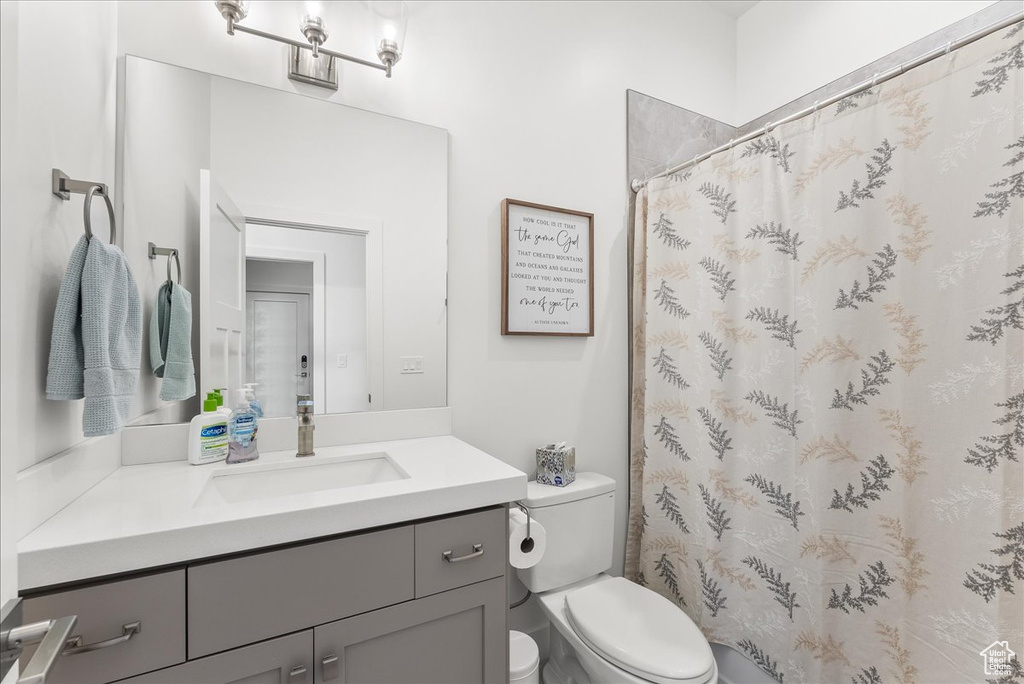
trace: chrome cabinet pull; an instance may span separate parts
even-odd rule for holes
[[[339,665],[339,659],[335,654],[331,654],[322,659],[322,665],[323,681],[330,681],[337,678],[340,674]]]
[[[304,684],[307,680],[306,674],[308,669],[304,666],[299,666],[292,669],[289,673],[288,680],[289,684]]]
[[[462,556],[454,557],[452,555],[453,551],[449,550],[443,552],[442,557],[445,562],[452,563],[457,563],[473,559],[482,556],[484,552],[482,543],[473,544],[473,552]]]
[[[66,643],[63,651],[60,655],[67,656],[81,654],[108,648],[119,644],[128,642],[136,635],[141,632],[141,621],[124,624],[122,627],[123,631],[121,636],[90,644],[82,645],[82,637],[78,635],[71,637]]]

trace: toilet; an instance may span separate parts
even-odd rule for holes
[[[521,582],[539,598],[540,604],[551,624],[549,660],[543,669],[544,684],[718,684],[718,670],[710,645],[695,623],[671,601],[630,581],[605,574],[612,562],[615,498],[615,481],[599,474],[579,472],[574,483],[562,488],[529,482],[527,496],[522,502],[532,518],[547,530],[547,548],[538,565],[517,571]]]

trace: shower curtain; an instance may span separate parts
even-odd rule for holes
[[[652,180],[637,198],[634,251],[631,493],[626,575],[669,598],[694,619],[710,640],[734,646],[779,682],[1022,682],[1024,676],[1024,353],[1024,30],[1017,24],[671,176]],[[1006,669],[985,670],[1006,646],[1019,655]]]

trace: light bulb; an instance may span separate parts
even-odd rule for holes
[[[408,19],[409,3],[404,1],[383,0],[369,3],[374,17],[375,26],[374,37],[375,43],[374,47],[381,62],[387,69],[387,74],[390,78],[392,67],[401,59]]]
[[[300,30],[311,45],[313,58],[319,57],[319,48],[328,38],[327,28],[322,15],[322,8],[321,3],[315,0],[311,0],[301,4],[302,10],[300,14]]]

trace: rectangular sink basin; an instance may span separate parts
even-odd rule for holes
[[[193,506],[198,507],[261,500],[389,482],[409,478],[408,474],[385,452],[336,457],[312,457],[283,462],[222,467],[213,472]]]

